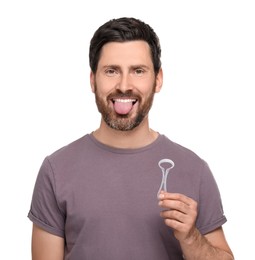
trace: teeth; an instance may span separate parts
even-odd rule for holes
[[[115,102],[122,102],[123,103],[134,102],[137,100],[135,99],[114,99]]]

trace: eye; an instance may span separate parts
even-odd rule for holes
[[[112,68],[109,68],[105,70],[105,74],[108,76],[112,77],[118,74],[118,71],[116,69]]]
[[[136,68],[135,71],[134,71],[137,76],[141,76],[145,73],[144,69],[140,68]]]

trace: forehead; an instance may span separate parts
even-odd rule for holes
[[[110,42],[106,44],[102,47],[101,53],[99,61],[98,66],[104,66],[113,64],[116,65],[124,65],[129,64],[127,65],[143,64],[149,66],[153,66],[152,61],[150,48],[148,43],[144,41],[140,40],[136,40],[138,41],[118,42]]]

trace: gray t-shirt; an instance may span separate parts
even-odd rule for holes
[[[163,173],[158,164],[161,159],[169,159],[174,162],[174,166],[169,172],[167,179],[167,191],[181,193],[192,198],[198,202],[199,212],[196,224],[201,233],[205,234],[217,228],[226,222],[226,217],[224,216],[220,194],[214,178],[206,162],[191,151],[171,141],[166,136],[161,135],[150,145],[137,149],[120,149],[107,146],[97,141],[91,133],[49,155],[43,162],[36,180],[31,206],[28,216],[32,222],[47,231],[65,239],[65,260],[159,260],[178,260],[183,259],[179,243],[175,238],[171,229],[165,225],[159,214],[161,210],[158,205],[157,193],[162,181]]]

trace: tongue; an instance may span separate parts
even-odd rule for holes
[[[114,104],[114,108],[116,113],[121,114],[127,114],[131,111],[132,107],[132,102],[119,102],[115,101]]]

